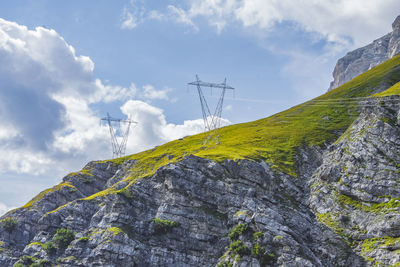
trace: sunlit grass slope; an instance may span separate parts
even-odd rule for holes
[[[381,97],[393,95],[400,95],[400,82],[397,83],[388,89],[380,93],[375,94],[372,96],[377,97]]]
[[[115,163],[121,163],[129,159],[138,160],[132,170],[132,179],[134,180],[151,174],[160,167],[168,163],[177,161],[187,155],[191,154],[219,161],[227,159],[245,159],[264,160],[275,168],[292,176],[296,176],[296,155],[301,148],[307,146],[315,146],[331,143],[341,135],[357,116],[359,111],[357,107],[358,97],[366,97],[390,87],[400,81],[400,56],[397,56],[366,72],[340,87],[314,99],[267,118],[251,122],[228,126],[220,129],[220,145],[203,145],[204,134],[190,136],[183,139],[170,142],[156,148],[122,158],[114,160]]]
[[[381,97],[400,93],[400,55],[399,55],[372,69],[340,87],[314,99],[269,117],[251,122],[228,126],[220,129],[220,145],[213,144],[203,145],[204,134],[200,134],[186,137],[180,140],[176,140],[143,152],[117,159],[111,160],[115,164],[122,164],[127,160],[136,160],[127,177],[124,181],[128,183],[127,187],[117,190],[121,187],[114,186],[85,198],[89,200],[110,194],[128,194],[127,189],[139,179],[151,175],[158,169],[166,164],[176,162],[188,155],[194,155],[218,161],[229,159],[251,159],[266,162],[277,170],[296,177],[297,173],[296,156],[301,149],[312,146],[328,145],[337,140],[356,118],[359,114],[358,102],[365,97],[376,96]],[[41,199],[49,192],[61,190],[65,184],[61,184],[48,190],[44,191],[22,208],[29,208],[37,201]],[[82,170],[81,173],[87,174],[88,170]]]

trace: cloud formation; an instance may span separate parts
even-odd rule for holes
[[[239,22],[245,27],[254,27],[265,30],[271,29],[274,25],[284,22],[291,22],[303,29],[304,31],[317,33],[330,42],[348,43],[350,38],[353,46],[357,47],[371,41],[371,37],[379,36],[385,33],[382,29],[389,33],[391,23],[398,14],[400,7],[400,2],[396,0],[388,0],[384,1],[374,0],[356,0],[352,1],[340,0],[328,0],[324,1],[314,0],[307,1],[299,0],[283,0],[279,1],[271,0],[200,0],[191,0],[189,6],[185,11],[185,18],[193,23],[193,19],[200,17],[204,17],[208,19],[209,24],[215,26],[219,32],[231,22]],[[182,18],[182,13],[176,15]]]
[[[89,57],[76,55],[74,48],[70,45],[54,30],[42,28],[31,29],[13,22],[0,19],[0,94],[0,144],[2,148],[0,152],[0,173],[10,172],[17,173],[42,174],[58,168],[61,173],[78,168],[88,161],[111,157],[108,127],[99,125],[101,116],[94,111],[92,105],[112,103],[121,106],[122,112],[139,123],[129,138],[127,153],[134,153],[186,135],[203,132],[202,120],[185,121],[182,125],[168,123],[162,110],[144,101],[161,100],[173,101],[168,96],[169,88],[157,89],[149,84],[139,87],[132,83],[129,87],[107,84],[93,76],[94,64]]]
[[[0,202],[0,217],[6,213],[8,211],[14,208],[11,207],[8,207],[8,206]]]
[[[142,101],[134,100],[128,100],[121,108],[122,112],[135,121],[139,122],[135,127],[134,131],[131,136],[131,141],[128,147],[131,151],[140,151],[146,148],[153,147],[178,138],[199,133],[204,131],[204,124],[202,119],[184,121],[184,124],[178,124],[168,123],[165,117],[163,110]],[[225,126],[231,123],[227,120],[222,118],[221,126]]]

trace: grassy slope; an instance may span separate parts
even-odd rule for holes
[[[400,65],[400,56],[397,56],[361,75],[340,87],[314,99],[267,118],[247,123],[232,125],[220,129],[221,143],[217,145],[208,145],[204,148],[202,144],[204,134],[186,137],[182,140],[173,141],[153,149],[119,159],[114,160],[117,164],[129,159],[139,160],[132,170],[132,178],[138,178],[149,175],[162,166],[170,162],[174,162],[189,154],[221,161],[228,159],[241,159],[245,158],[259,160],[264,160],[279,170],[296,177],[296,164],[295,157],[298,150],[303,146],[319,145],[333,142],[352,122],[357,114],[357,102],[349,99],[356,97],[368,97],[377,87],[386,86],[381,89],[385,89],[400,81],[400,73],[393,68]],[[168,155],[174,157],[168,160]]]
[[[159,168],[169,163],[176,162],[190,154],[219,161],[227,159],[245,159],[264,160],[278,170],[293,176],[297,176],[296,167],[296,155],[303,146],[315,146],[332,143],[342,134],[358,115],[356,97],[367,97],[376,92],[376,88],[387,89],[400,81],[400,55],[399,55],[361,75],[340,87],[314,99],[267,118],[251,122],[228,126],[220,129],[220,145],[203,145],[204,134],[200,134],[173,141],[152,149],[136,154],[112,160],[116,164],[120,164],[129,159],[138,160],[131,170],[131,175],[123,181],[129,182],[128,186],[141,178],[151,175]],[[120,193],[113,187],[86,198],[91,199],[111,193]]]
[[[381,97],[393,95],[400,95],[400,82],[397,83],[388,89],[380,93],[375,94],[372,96],[377,97]]]

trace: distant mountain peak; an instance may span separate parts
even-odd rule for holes
[[[400,16],[398,16],[392,24],[393,31],[363,47],[347,53],[345,56],[339,59],[334,69],[333,74],[334,79],[331,83],[328,91],[336,88],[351,80],[357,76],[367,71],[393,57],[400,52]]]
[[[400,15],[399,15],[392,24],[392,27],[393,31],[400,29]]]

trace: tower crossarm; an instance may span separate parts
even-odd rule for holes
[[[124,123],[132,123],[136,124],[139,123],[130,119],[125,119],[127,120],[115,118],[111,117],[107,112],[107,117],[101,118],[101,121],[107,121],[107,122],[109,121],[121,123],[121,122]]]
[[[218,88],[225,89],[231,89],[233,90],[234,88],[228,85],[221,83],[212,83],[204,82],[199,80],[194,82],[189,83],[187,84],[192,85],[204,87]]]

